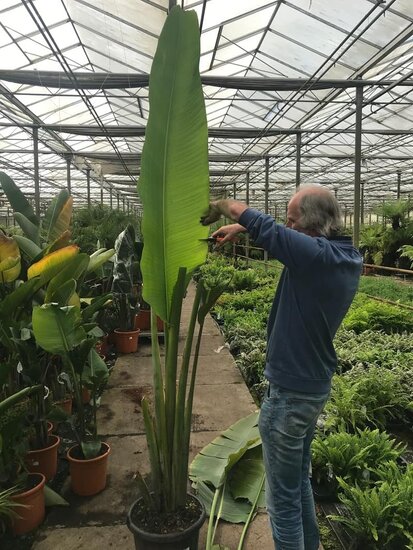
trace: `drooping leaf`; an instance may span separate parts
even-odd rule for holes
[[[190,466],[189,475],[191,480],[197,483],[201,480],[213,484],[216,488],[223,484],[226,475],[232,467],[248,450],[261,442],[257,426],[258,420],[258,413],[252,413],[236,423],[221,434],[201,450],[199,454],[195,457]]]
[[[79,346],[86,336],[84,329],[79,325],[80,319],[80,313],[78,309],[74,307],[60,307],[56,304],[52,303],[34,307],[32,321],[34,334],[37,344],[49,353],[60,354],[71,351],[74,347]]]
[[[251,510],[251,504],[245,501],[236,502],[230,494],[230,489],[226,487],[224,492],[222,508],[221,507],[220,514],[221,518],[232,523],[245,523],[247,520]],[[214,498],[215,490],[213,489],[204,482],[198,482],[196,486],[197,491],[197,495],[202,501],[205,506],[208,515],[210,514],[211,506]]]
[[[79,253],[79,248],[75,245],[71,245],[58,250],[49,254],[34,264],[29,267],[27,274],[29,280],[39,275],[43,284],[45,284],[61,271],[72,259],[75,256]]]
[[[25,216],[32,224],[39,226],[39,221],[27,199],[14,182],[8,175],[3,172],[0,172],[0,183],[14,212],[18,212]]]
[[[162,31],[151,70],[149,91],[150,111],[143,151],[139,189],[143,204],[143,216],[142,229],[145,245],[143,251],[141,265],[144,283],[144,299],[163,320],[168,319],[171,305],[172,295],[180,267],[187,269],[188,277],[196,267],[206,260],[206,247],[199,239],[206,238],[208,230],[199,223],[200,217],[207,208],[209,190],[207,128],[205,109],[199,70],[199,27],[195,12],[186,12],[175,6],[169,14]]]
[[[42,253],[41,248],[30,239],[26,237],[18,235],[15,235],[14,238],[18,244],[22,252],[28,257],[31,262],[38,256]]]
[[[95,298],[87,307],[82,310],[82,317],[85,322],[91,320],[95,314],[97,312],[101,309],[107,304],[109,304],[112,296],[111,294],[108,294]]]
[[[54,197],[50,204],[46,213],[43,225],[45,233],[45,241],[49,244],[53,242],[60,237],[63,233],[69,229],[72,213],[73,198],[71,197],[66,189],[62,189],[56,197]]]
[[[90,388],[97,388],[106,382],[109,376],[108,368],[104,360],[100,356],[94,348],[92,348],[89,354],[88,361],[84,369],[82,376],[82,381],[84,385]]]

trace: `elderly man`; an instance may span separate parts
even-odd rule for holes
[[[238,222],[221,228],[212,235],[224,235],[219,247],[238,233],[247,231],[255,242],[285,266],[278,285],[268,322],[265,375],[269,382],[269,389],[262,405],[259,423],[267,478],[267,505],[273,537],[277,550],[318,550],[320,541],[313,497],[309,479],[310,447],[318,418],[329,396],[332,377],[338,363],[332,341],[355,295],[362,267],[362,258],[348,237],[340,236],[341,216],[337,200],[329,190],[321,186],[312,185],[301,187],[289,202],[286,226],[278,224],[273,218],[234,200],[221,200],[210,204],[209,211],[200,221],[206,226],[224,216]]]

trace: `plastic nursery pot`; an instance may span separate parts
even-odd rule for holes
[[[69,415],[73,414],[72,413],[73,402],[72,397],[71,397],[55,402],[54,404],[62,409]]]
[[[12,519],[11,527],[14,535],[22,535],[31,531],[38,527],[43,522],[45,515],[45,499],[44,495],[45,475],[38,473],[29,474],[27,489],[23,492],[15,495],[11,497],[13,501],[25,507],[17,507],[16,511],[19,517]]]
[[[110,335],[106,334],[96,343],[95,348],[98,353],[104,356],[108,355],[109,349],[109,341],[108,343],[109,336]]]
[[[71,480],[71,488],[74,493],[81,496],[91,496],[99,493],[106,487],[108,458],[110,453],[110,446],[106,443],[102,443],[102,453],[97,457],[90,459],[85,459],[77,458],[80,454],[79,449],[79,445],[75,445],[68,450],[67,455],[69,465]]]
[[[30,473],[40,473],[44,475],[47,482],[55,476],[57,471],[58,451],[58,447],[60,443],[60,438],[56,435],[51,434],[48,439],[48,445],[43,448],[30,451],[26,454],[25,461],[27,469]]]
[[[200,508],[200,514],[193,524],[182,531],[163,534],[152,533],[143,530],[136,525],[133,519],[135,510],[141,506],[143,502],[141,498],[133,503],[128,513],[127,520],[127,526],[134,536],[135,546],[135,550],[198,550],[199,532],[206,519],[206,514],[204,504],[194,495],[188,493],[188,498],[195,500],[198,504]]]
[[[115,329],[115,343],[117,351],[124,354],[136,352],[138,348],[138,341],[140,329],[136,329],[132,331],[120,331],[119,329]]]

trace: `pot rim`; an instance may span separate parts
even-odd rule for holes
[[[58,435],[50,433],[48,436],[50,441],[51,438],[56,438],[56,441],[53,443],[44,447],[36,449],[33,449],[27,452],[27,456],[31,456],[30,455],[35,453],[36,454],[45,452],[50,449],[56,447],[60,444],[60,438]]]
[[[117,334],[124,335],[122,334],[127,334],[129,335],[133,333],[135,334],[135,333],[139,334],[141,331],[141,329],[137,328],[138,329],[134,329],[126,331],[121,331],[120,329],[116,329],[113,331]]]
[[[43,473],[37,472],[35,473],[29,473],[29,477],[37,476],[40,477],[40,481],[33,487],[32,488],[19,493],[12,495],[11,499],[18,498],[26,497],[31,495],[36,492],[39,488],[43,488],[46,482],[46,478]]]
[[[78,459],[71,456],[70,454],[73,449],[80,446],[79,444],[76,444],[69,448],[69,449],[66,454],[68,460],[71,462],[79,464],[79,463],[83,464],[87,462],[88,463],[96,462],[102,460],[107,457],[110,453],[111,452],[111,448],[109,444],[105,442],[100,443],[105,446],[106,446],[106,451],[102,454],[96,457],[89,459]]]
[[[200,529],[205,521],[206,517],[206,511],[203,503],[197,495],[188,492],[187,495],[195,499],[201,506],[201,511],[200,515],[193,524],[186,528],[185,530],[177,532],[164,534],[157,533],[153,533],[144,530],[135,525],[132,519],[132,511],[143,499],[143,497],[138,498],[131,506],[127,515],[127,526],[132,533],[141,537],[145,540],[156,543],[165,541],[174,542],[180,541],[193,532]]]

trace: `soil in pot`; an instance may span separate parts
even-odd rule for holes
[[[45,501],[44,492],[45,478],[43,474],[37,473],[29,474],[25,490],[23,492],[13,496],[12,500],[25,506],[15,509],[20,517],[12,519],[12,530],[15,535],[22,535],[31,531],[38,527],[43,522],[45,515]]]
[[[115,331],[116,344],[116,348],[119,353],[124,353],[124,354],[137,352],[138,347],[138,341],[140,330],[138,329],[131,331],[121,331],[117,328]]]
[[[44,475],[47,481],[50,481],[55,476],[57,469],[58,449],[60,442],[60,438],[56,435],[51,434],[48,438],[48,444],[46,447],[29,451],[26,456],[25,461],[27,469],[30,473],[40,473]]]
[[[145,506],[141,498],[133,504],[129,512],[127,523],[134,536],[136,550],[197,550],[198,544],[199,532],[206,518],[205,509],[201,502],[193,495],[188,494],[186,505],[171,513],[156,514]]]
[[[102,443],[100,453],[97,457],[90,459],[84,459],[79,445],[72,446],[67,453],[67,457],[69,462],[71,481],[71,488],[74,493],[81,496],[91,496],[99,493],[106,487],[108,458],[110,453],[110,446],[106,443]]]

